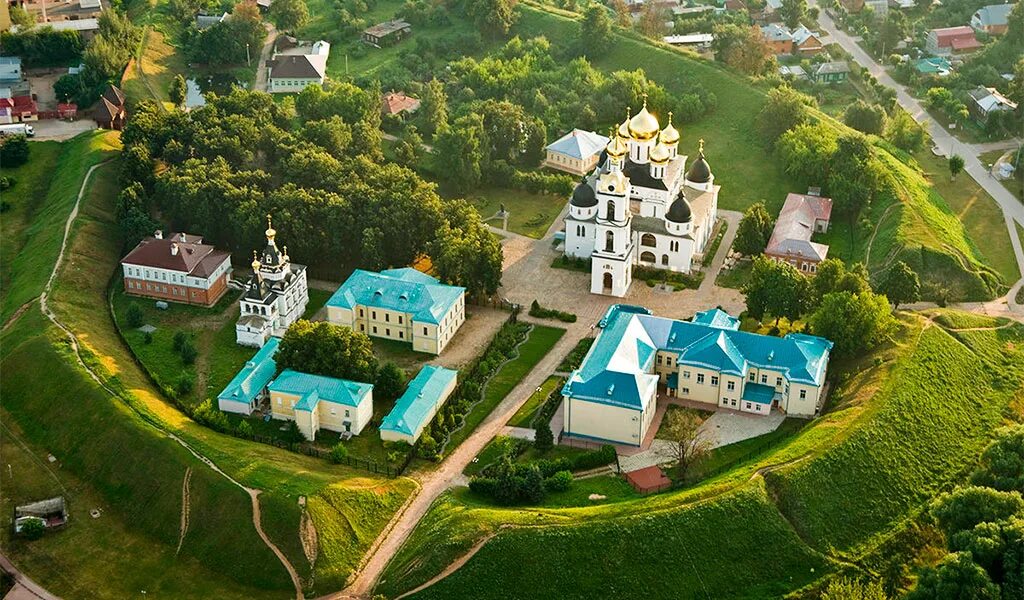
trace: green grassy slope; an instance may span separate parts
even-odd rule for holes
[[[23,430],[25,438],[59,458],[61,470],[88,482],[104,515],[96,523],[82,514],[92,507],[75,506],[82,518],[68,526],[75,534],[65,537],[61,531],[22,552],[25,542],[11,541],[11,552],[30,573],[43,572],[55,557],[73,555],[83,570],[53,569],[43,581],[56,593],[73,597],[127,597],[141,589],[171,597],[201,597],[212,590],[222,597],[273,597],[287,592],[291,586],[286,571],[259,538],[251,524],[250,501],[244,492],[207,468],[174,441],[161,435],[122,405],[112,400],[73,363],[68,350],[56,329],[45,325],[41,313],[33,308],[13,326],[11,336],[25,336],[19,341],[5,334],[0,387],[6,413]],[[183,476],[192,468],[190,529],[177,560],[174,555],[179,537]],[[76,531],[81,527],[100,533],[108,524],[126,532],[130,544],[93,547],[97,539]],[[131,568],[133,547],[145,547],[154,554],[145,558],[148,569]],[[20,494],[17,485],[4,493]],[[46,373],[45,386],[37,377]],[[124,575],[111,577],[119,569]]]
[[[774,597],[803,586],[828,570],[817,552],[844,562],[869,553],[887,532],[915,513],[970,464],[1024,383],[1024,327],[1017,325],[993,330],[948,333],[935,324],[923,326],[919,317],[907,317],[895,341],[854,362],[832,366],[850,374],[833,394],[831,410],[773,448],[698,486],[657,496],[574,509],[483,507],[450,494],[437,502],[386,571],[377,591],[392,596],[426,582],[489,533],[498,534],[463,567],[419,596],[427,598],[451,596],[492,588],[540,595],[552,585],[559,597],[584,597],[597,579],[626,597],[668,580],[683,597]],[[697,592],[700,584],[686,579],[686,551],[693,555],[708,593]],[[753,556],[766,557],[780,567],[768,572],[742,562]],[[703,540],[705,520],[720,534],[708,548],[690,545]],[[795,552],[813,574],[785,562],[785,556]],[[767,468],[768,495],[761,494],[757,470]],[[661,554],[675,558],[674,569],[658,564]],[[786,536],[776,532],[776,523],[786,527]],[[755,576],[745,577],[746,569],[755,569]],[[529,568],[507,568],[511,565],[530,564]],[[731,517],[717,520],[718,511]],[[787,549],[776,553],[776,543]]]
[[[72,231],[68,253],[51,296],[51,306],[60,319],[76,332],[85,359],[119,394],[115,400],[103,395],[96,401],[112,411],[100,424],[69,414],[53,432],[41,426],[63,411],[54,409],[54,394],[60,401],[74,402],[91,385],[64,353],[42,360],[46,346],[37,307],[33,306],[4,334],[3,393],[5,407],[32,443],[50,446],[60,441],[60,454],[74,453],[90,459],[71,475],[81,481],[84,494],[102,499],[97,505],[110,511],[113,522],[147,544],[146,554],[173,556],[180,519],[181,480],[186,465],[149,448],[149,437],[169,443],[146,420],[170,429],[245,485],[264,490],[260,497],[263,528],[297,569],[310,595],[335,591],[396,507],[396,501],[382,502],[354,493],[350,509],[312,515],[313,525],[326,530],[348,520],[355,511],[366,515],[363,534],[342,554],[321,552],[316,564],[317,573],[333,569],[333,577],[315,578],[312,565],[306,560],[299,534],[302,495],[310,500],[330,488],[376,489],[381,494],[406,498],[414,485],[409,479],[383,480],[320,460],[216,433],[198,425],[170,405],[140,369],[117,334],[107,307],[107,287],[122,251],[121,235],[114,221],[116,162],[97,170]],[[156,571],[181,580],[175,590],[167,580],[168,597],[260,597],[262,589],[277,597],[290,592],[291,584],[279,561],[254,534],[248,497],[193,459],[194,523],[203,523],[201,534],[185,538],[193,563],[180,558],[180,570],[155,566],[137,576],[158,582]],[[48,586],[54,578],[53,562],[68,554],[82,554],[83,584],[111,597],[125,597],[147,587],[134,577],[128,582],[136,588],[106,587],[100,577],[135,568],[132,554],[112,551],[89,562],[88,547],[102,544],[99,532],[90,531],[73,540],[55,535],[53,546],[40,546],[34,561],[22,565],[33,578]],[[42,390],[40,373],[51,373],[70,389]],[[137,461],[147,468],[118,470],[119,464],[143,454]],[[153,504],[152,518],[135,518],[134,512]],[[124,430],[110,438],[105,431],[121,426]],[[8,406],[7,398],[16,396],[19,401]],[[223,572],[206,575],[206,567]],[[63,339],[48,345],[63,348]],[[130,418],[135,425],[119,423]]]
[[[36,142],[31,143],[33,149],[29,163],[15,170],[14,177],[19,178],[18,172],[34,172],[5,194],[15,206],[25,205],[24,212],[7,217],[15,223],[20,219],[25,228],[13,237],[12,244],[5,240],[3,247],[4,253],[0,269],[3,274],[3,292],[0,298],[0,322],[4,322],[23,304],[40,294],[59,251],[65,222],[78,194],[83,177],[89,167],[111,157],[120,146],[118,133],[94,131],[82,134],[62,144],[59,156],[54,164],[50,142],[35,153]],[[0,174],[7,175],[9,170],[3,169]],[[43,185],[32,187],[34,181]]]
[[[769,485],[776,493],[783,511],[807,540],[820,549],[853,550],[921,504],[962,471],[978,453],[989,432],[1000,423],[1002,412],[1019,388],[1024,370],[1024,353],[1004,347],[997,332],[979,332],[972,345],[965,345],[938,326],[925,328],[914,352],[908,355],[876,398],[878,413],[843,442],[816,459],[767,476]],[[1018,326],[1004,334],[1020,340],[1022,329]]]

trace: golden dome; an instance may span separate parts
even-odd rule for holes
[[[628,126],[629,131],[632,137],[640,141],[645,141],[650,140],[657,136],[660,130],[660,126],[656,117],[647,110],[646,101],[645,96],[643,109],[630,119]]]
[[[628,181],[622,171],[605,172],[598,178],[597,189],[598,192],[609,194],[624,195],[626,192]]]
[[[253,251],[253,260],[251,266],[254,272],[258,272],[262,266],[259,260],[258,260],[256,251]]]
[[[618,137],[622,139],[627,140],[631,138],[631,135],[629,129],[629,125],[631,108],[627,107],[624,121],[619,125],[617,132]]]
[[[660,140],[651,150],[649,156],[650,162],[656,165],[663,165],[667,163],[671,157],[671,153],[668,147],[664,142],[664,140]]]
[[[276,230],[272,228],[271,219],[271,215],[268,213],[267,218],[268,227],[265,233],[268,240],[273,240],[276,234]]]
[[[614,136],[607,146],[606,149],[608,156],[615,158],[620,158],[628,153],[628,147],[621,137],[617,136]]]
[[[661,131],[660,138],[662,143],[670,145],[678,143],[681,137],[679,132],[672,124],[672,112],[669,112],[668,117],[668,125]]]

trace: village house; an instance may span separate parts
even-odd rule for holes
[[[803,272],[815,273],[819,264],[826,259],[829,246],[811,241],[812,234],[826,232],[829,225],[832,207],[832,199],[813,195],[789,193],[781,210],[770,239],[764,252],[765,256],[783,262],[787,262]]]
[[[412,27],[407,21],[397,19],[377,24],[368,28],[362,32],[361,38],[364,42],[379,48],[386,45],[396,44],[411,34]]]
[[[967,93],[971,100],[968,104],[969,111],[976,120],[982,123],[987,122],[990,115],[997,112],[1004,111],[1011,111],[1016,110],[1017,104],[1006,97],[995,88],[987,87],[979,87]]]
[[[0,59],[0,87],[7,87],[11,84],[21,82],[23,77],[22,70],[22,62],[20,57],[12,56],[2,56]]]
[[[240,314],[236,326],[236,343],[247,346],[261,347],[272,336],[283,336],[288,327],[303,315],[308,303],[308,291],[305,265],[291,263],[286,246],[280,250],[276,244],[276,233],[268,216],[268,227],[265,233],[267,242],[262,252],[258,255],[254,252],[252,265],[253,275],[246,284],[244,292],[240,300]]]
[[[326,78],[327,63],[330,52],[330,43],[322,40],[311,44],[302,43],[284,48],[280,47],[271,60],[267,61],[268,77],[268,91],[272,93],[299,93],[309,85],[323,85]]]
[[[833,84],[846,81],[850,72],[850,67],[846,61],[832,61],[822,63],[813,68],[810,76],[811,80],[817,83]]]
[[[373,413],[372,385],[336,378],[304,373],[285,368],[267,387],[270,399],[272,417],[278,420],[295,421],[299,430],[307,440],[313,441],[321,429],[358,435],[372,419]]]
[[[926,39],[926,51],[934,55],[947,56],[951,54],[968,53],[982,46],[976,38],[974,29],[967,26],[958,26],[929,30]]]
[[[410,343],[415,351],[440,354],[451,340],[465,320],[465,288],[442,284],[435,278],[411,268],[402,268],[375,272],[355,270],[326,303],[328,321],[366,334],[370,336]]]
[[[382,113],[385,115],[393,115],[403,113],[414,113],[421,105],[421,100],[408,96],[403,92],[397,92],[393,90],[382,95]]]
[[[792,31],[780,23],[772,23],[761,27],[762,36],[776,55],[797,54],[809,56],[823,52],[824,48],[817,33],[811,31],[802,25]]]
[[[1008,17],[1013,8],[1014,4],[1010,3],[1004,3],[985,6],[976,11],[972,17],[970,23],[971,27],[976,31],[981,32],[991,35],[1001,35],[1007,32],[1008,24]]]
[[[281,338],[271,337],[239,371],[224,389],[218,395],[218,407],[221,411],[244,415],[248,416],[260,406],[261,402],[267,398],[266,388],[276,373],[276,363],[274,359]]]
[[[739,320],[718,309],[699,312],[690,322],[654,316],[644,307],[613,304],[598,325],[598,336],[579,368],[572,372],[562,390],[565,435],[592,441],[640,446],[647,436],[656,410],[659,393],[705,404],[712,410],[721,408],[767,416],[773,409],[792,416],[813,417],[824,399],[822,393],[832,342],[820,337],[791,333],[782,338],[738,331]]]
[[[10,96],[7,90],[0,90],[0,123],[34,122],[38,120],[38,108],[37,104],[30,95],[22,95]]]
[[[225,12],[219,15],[210,15],[200,14],[195,17],[195,26],[197,30],[201,31],[209,28],[224,21],[229,17],[229,13]]]
[[[953,67],[949,60],[944,57],[928,57],[922,58],[915,62],[914,66],[918,73],[925,75],[933,75],[939,77],[945,77],[952,73]]]
[[[698,50],[709,49],[714,40],[714,35],[710,33],[690,33],[692,34],[674,35],[663,36],[663,41],[670,45],[686,47]]]
[[[602,151],[609,142],[609,138],[593,132],[577,129],[573,130],[545,147],[546,157],[542,165],[576,175],[584,175],[595,168]]]
[[[126,108],[126,99],[124,94],[118,87],[108,84],[97,104],[94,113],[94,119],[99,127],[114,130],[119,130],[123,129],[127,117]]]
[[[432,365],[425,365],[409,383],[407,388],[388,415],[384,417],[379,428],[381,439],[385,441],[400,441],[413,444],[418,440],[424,428],[429,424],[440,408],[454,391],[457,384],[457,371]]]
[[[571,258],[589,259],[591,264],[591,293],[623,297],[631,285],[634,265],[688,273],[707,245],[716,220],[719,186],[714,185],[714,178],[701,141],[697,158],[687,169],[687,156],[678,153],[680,134],[672,124],[670,112],[667,125],[662,129],[657,118],[647,108],[645,99],[643,108],[635,115],[626,117],[599,158],[596,169],[575,187],[570,200],[569,212],[565,219],[565,255]]]
[[[213,306],[227,290],[227,283],[231,270],[230,254],[204,243],[201,237],[184,233],[175,233],[165,238],[158,230],[154,236],[145,238],[121,260],[124,290],[129,295],[194,305]]]

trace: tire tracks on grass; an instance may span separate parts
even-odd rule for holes
[[[40,309],[45,317],[65,334],[78,364],[101,388],[113,397],[124,400],[121,395],[107,384],[105,380],[88,365],[82,356],[78,339],[70,328],[61,322],[50,308],[48,302],[50,293],[66,254],[71,229],[78,214],[81,202],[87,188],[90,178],[96,169],[109,163],[113,158],[95,164],[86,172],[74,204],[65,225],[59,254],[42,293],[39,297]],[[304,598],[301,581],[296,571],[282,551],[268,538],[261,525],[261,514],[258,497],[262,490],[247,487],[233,478],[221,469],[210,459],[200,453],[181,438],[154,419],[142,414],[132,403],[125,400],[125,404],[156,429],[182,446],[198,460],[215,472],[243,490],[250,496],[252,507],[252,523],[262,541],[275,555],[287,571],[294,586],[296,598],[300,600]]]
[[[188,467],[185,472],[182,485],[182,499],[181,520],[178,545],[176,551],[176,556],[180,551],[189,527],[190,511],[190,482],[192,474],[192,468]]]

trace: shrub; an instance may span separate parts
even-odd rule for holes
[[[565,470],[561,470],[545,480],[545,489],[552,492],[558,492],[568,490],[573,480],[572,472]]]
[[[29,145],[26,136],[22,135],[15,135],[11,136],[6,136],[0,139],[0,162],[6,167],[15,167],[24,164],[28,161],[30,153]]]
[[[144,343],[147,345],[152,344],[153,340],[153,336],[152,332],[146,332],[144,338]]]
[[[20,535],[29,540],[36,540],[42,537],[46,528],[42,520],[37,518],[32,518],[21,525]]]
[[[11,188],[15,185],[16,181],[13,177],[5,176],[0,176],[0,191],[5,191]]]
[[[173,335],[172,347],[175,351],[180,353],[182,348],[188,339],[187,334],[183,331],[178,331]]]
[[[329,452],[328,458],[331,463],[338,464],[342,463],[347,458],[349,454],[348,448],[342,442],[338,442]]]
[[[576,314],[561,311],[554,309],[543,308],[536,299],[532,303],[528,314],[536,318],[553,318],[564,322],[571,323],[576,322],[577,318]]]
[[[141,327],[143,325],[145,316],[144,312],[140,306],[136,303],[132,301],[129,305],[126,311],[125,317],[127,325],[133,329]]]
[[[193,376],[187,373],[181,375],[176,383],[175,390],[179,396],[185,396],[192,392],[195,382]]]
[[[541,418],[535,430],[535,436],[534,447],[541,452],[546,452],[553,447],[553,434],[551,430],[549,422]]]
[[[192,418],[199,423],[221,432],[228,432],[231,427],[225,414],[214,407],[212,400],[208,398],[201,403],[193,412]]]
[[[237,428],[237,432],[239,436],[247,438],[252,438],[254,435],[254,431],[251,425],[248,421],[243,420],[239,424]]]
[[[198,352],[194,344],[190,339],[186,339],[186,340],[179,350],[180,355],[184,364],[189,365],[193,364],[197,358]]]

